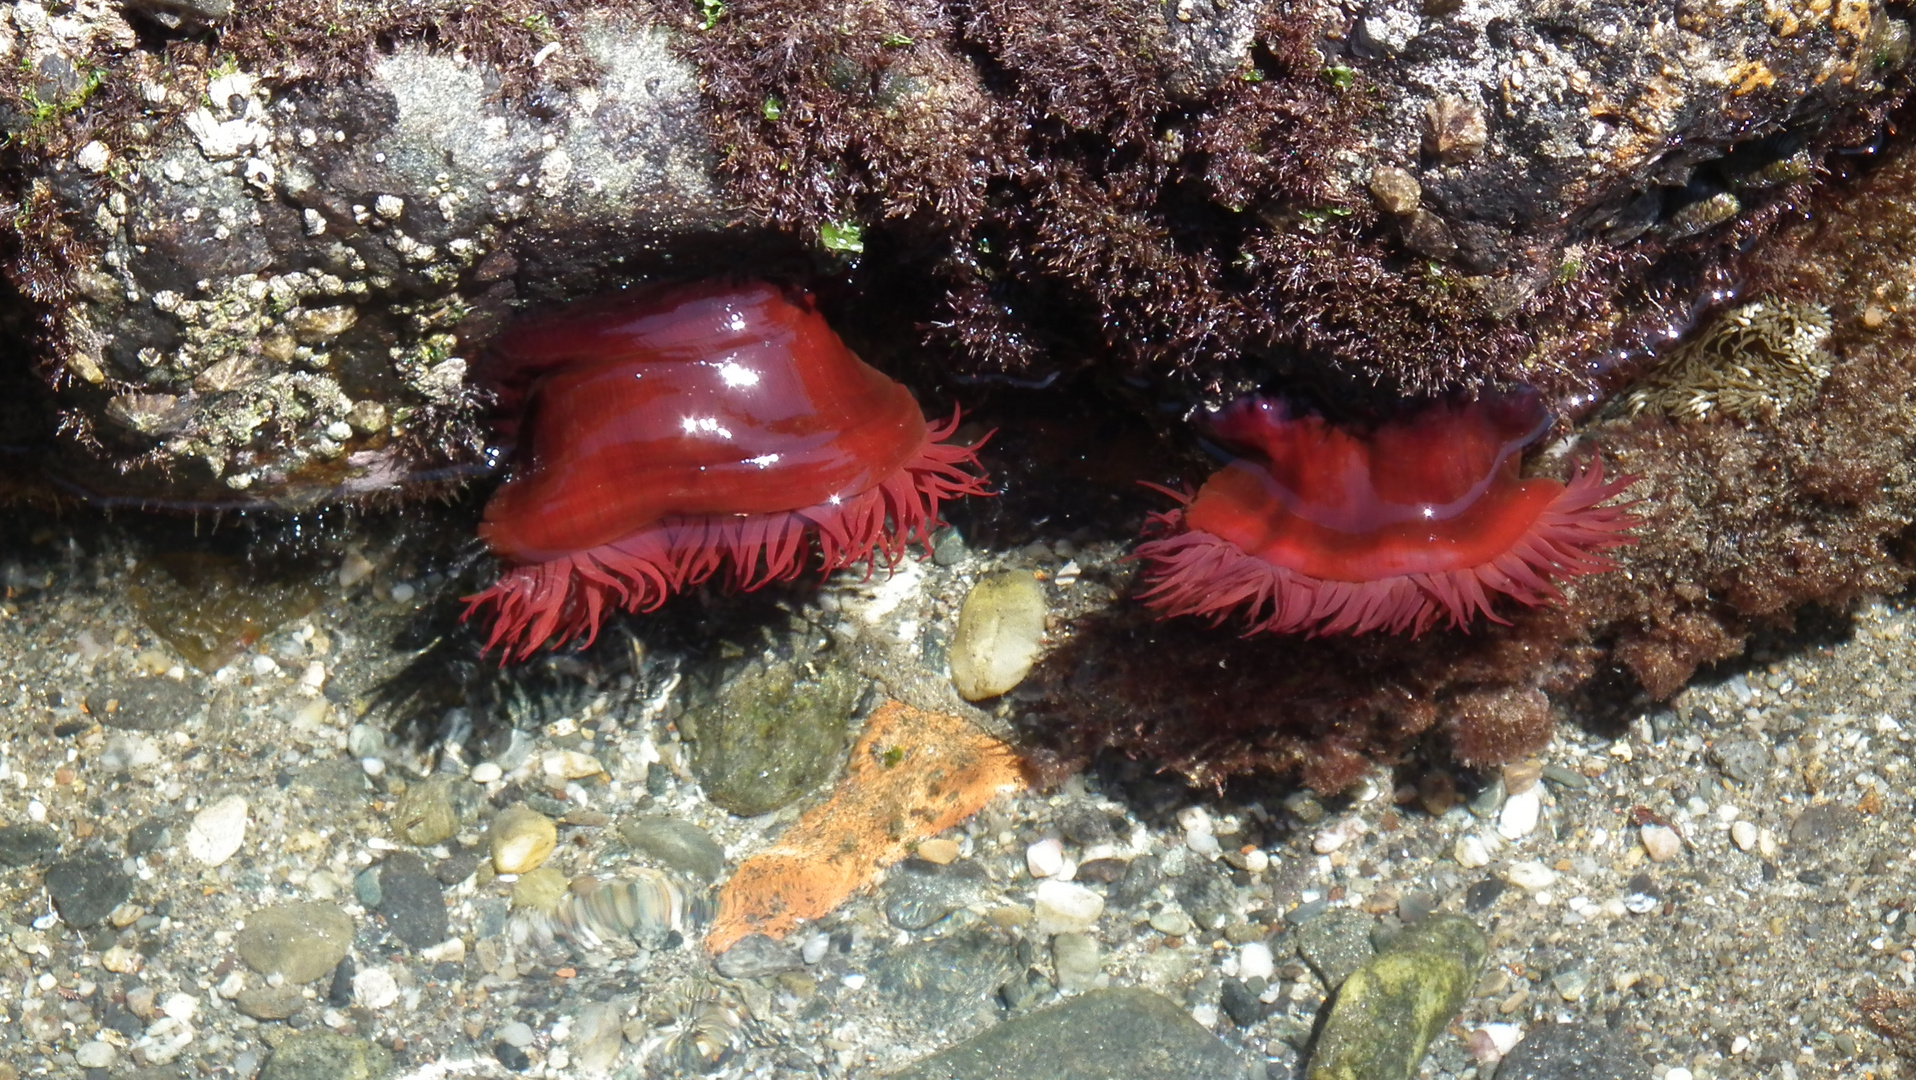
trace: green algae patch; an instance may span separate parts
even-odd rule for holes
[[[274,578],[239,560],[205,552],[179,552],[144,560],[133,570],[128,592],[144,624],[199,670],[210,673],[219,669],[278,627],[311,612],[322,596],[312,581]]]
[[[1308,1074],[1309,1080],[1405,1080],[1414,1075],[1432,1040],[1461,1009],[1487,957],[1487,942],[1482,931],[1470,920],[1457,916],[1436,916],[1410,929],[1352,973],[1343,984],[1319,1038]]]

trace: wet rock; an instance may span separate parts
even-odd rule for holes
[[[447,841],[458,832],[459,817],[452,800],[452,778],[436,776],[410,786],[395,804],[391,819],[393,837],[407,844],[427,847]]]
[[[803,962],[798,950],[787,944],[758,933],[744,937],[714,959],[714,966],[719,973],[729,978],[759,978],[800,969]]]
[[[187,832],[186,845],[189,854],[203,865],[211,867],[220,865],[237,853],[244,842],[248,823],[248,805],[244,796],[230,795],[205,807],[196,813]]]
[[[1632,1080],[1643,1072],[1641,1064],[1633,1059],[1626,1046],[1606,1029],[1590,1024],[1540,1024],[1532,1028],[1505,1058],[1495,1074],[1495,1080]]]
[[[235,948],[250,968],[263,975],[281,974],[289,984],[306,984],[329,974],[347,954],[354,930],[353,919],[336,905],[324,902],[301,902],[260,909],[251,914],[235,940]]]
[[[37,278],[63,298],[54,332],[65,400],[90,414],[89,430],[59,461],[79,488],[103,495],[157,494],[200,504],[300,506],[433,480],[432,470],[477,459],[477,400],[466,383],[466,358],[516,306],[522,282],[575,297],[604,291],[708,249],[729,219],[711,182],[711,150],[693,73],[659,30],[608,14],[568,24],[564,51],[536,70],[537,91],[498,95],[501,79],[523,79],[542,40],[511,23],[505,68],[408,44],[360,61],[328,57],[353,72],[315,80],[308,65],[332,47],[354,51],[338,34],[291,48],[308,76],[278,88],[285,27],[243,19],[228,35],[232,68],[169,70],[154,83],[131,33],[116,48],[83,58],[94,109],[139,108],[140,94],[158,92],[188,106],[150,115],[135,137],[114,137],[83,161],[129,160],[113,198],[75,181],[47,186],[44,198],[85,219],[84,251]],[[561,71],[587,76],[593,110],[548,107],[566,93],[543,82]],[[145,0],[176,20],[188,0]],[[115,469],[141,455],[164,468]],[[99,460],[87,463],[79,442],[91,443]]]
[[[706,831],[686,821],[658,815],[652,815],[620,824],[618,832],[633,851],[647,856],[666,867],[698,878],[707,882],[715,881],[724,870],[724,852]]]
[[[426,948],[446,940],[449,935],[448,917],[442,885],[422,859],[409,853],[394,853],[377,866],[381,897],[376,909],[385,918],[392,935],[414,949]]]
[[[886,954],[874,963],[871,971],[875,987],[890,1008],[931,1029],[970,1026],[977,1017],[991,1009],[990,1000],[1020,966],[1010,945],[983,931],[970,931],[950,937],[916,943]]]
[[[680,727],[694,743],[692,768],[712,803],[739,815],[752,816],[776,810],[815,790],[829,778],[843,754],[848,734],[847,723],[865,682],[847,667],[827,662],[812,676],[788,662],[765,667],[753,667],[724,685],[712,698],[687,710]]]
[[[309,1030],[294,1033],[278,1044],[259,1076],[259,1080],[383,1080],[392,1073],[394,1064],[391,1052],[375,1042],[324,1031]]]
[[[1811,849],[1825,848],[1851,830],[1862,819],[1856,811],[1832,802],[1807,808],[1800,813],[1790,827],[1789,837],[1791,845]]]
[[[1400,934],[1387,950],[1365,962],[1344,980],[1318,1038],[1309,1073],[1313,1080],[1406,1080],[1414,1076],[1432,1038],[1446,1026],[1466,999],[1483,965],[1489,947],[1480,928],[1459,916],[1434,916]]]
[[[0,825],[0,866],[11,868],[37,864],[53,854],[59,847],[59,835],[47,826],[36,824]]]
[[[115,682],[90,692],[86,699],[88,711],[109,727],[138,731],[163,731],[179,726],[205,707],[204,700],[194,687],[186,682],[167,678],[135,678]]]
[[[250,985],[241,990],[234,1000],[236,1008],[244,1015],[261,1020],[281,1020],[292,1016],[303,1008],[305,999],[298,985],[288,982],[278,986],[264,985]]]
[[[1764,777],[1774,762],[1769,748],[1758,740],[1746,738],[1732,738],[1720,741],[1711,749],[1711,757],[1727,776],[1741,784],[1752,784]]]
[[[1173,1077],[1203,1077],[1218,1080],[1246,1080],[1263,1072],[1197,1023],[1177,1003],[1142,989],[1096,990],[1056,1006],[1010,1020],[896,1073],[897,1080],[996,1080],[1003,1077],[1044,1076],[1098,1077],[1102,1080],[1162,1080]]]
[[[1059,988],[1066,993],[1076,993],[1090,989],[1099,975],[1102,961],[1100,943],[1092,935],[1081,933],[1063,933],[1052,938],[1053,968],[1057,975]]]
[[[981,578],[966,595],[949,649],[951,680],[960,695],[968,700],[978,701],[1000,696],[1018,685],[1030,671],[1040,653],[1047,608],[1043,587],[1029,571],[1008,571]]]
[[[120,860],[107,858],[84,858],[60,861],[52,865],[46,873],[45,885],[55,909],[69,926],[84,930],[97,925],[130,896],[133,884],[132,878],[122,871]]]
[[[523,805],[516,805],[501,811],[493,820],[488,832],[489,849],[495,869],[502,874],[524,873],[539,867],[555,848],[557,841],[557,827],[549,818]]]
[[[303,766],[293,773],[288,790],[299,799],[310,804],[331,803],[351,805],[360,801],[367,788],[368,780],[365,772],[357,761],[333,758]]]
[[[989,883],[983,866],[969,860],[942,866],[919,859],[907,859],[890,870],[882,892],[882,906],[888,920],[900,929],[919,930],[929,927],[952,912],[983,896]]]
[[[1301,925],[1296,934],[1299,953],[1330,989],[1336,989],[1372,955],[1371,932],[1376,920],[1362,912],[1349,908],[1333,908]]]

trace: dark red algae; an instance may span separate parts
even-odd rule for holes
[[[727,585],[745,591],[797,576],[809,563],[822,573],[862,563],[894,565],[910,544],[926,544],[945,500],[988,493],[973,446],[948,443],[959,418],[928,424],[908,389],[861,361],[830,328],[807,295],[762,283],[698,283],[589,304],[513,327],[499,341],[495,377],[504,404],[520,410],[503,427],[518,436],[524,458],[487,505],[479,535],[509,567],[495,584],[468,599],[467,618],[485,612],[493,620],[487,647],[521,660],[544,645],[592,638],[609,611],[653,611],[668,597],[723,573]]]
[[[1441,619],[1463,629],[1480,616],[1502,624],[1491,603],[1497,593],[1531,606],[1561,597],[1551,579],[1613,569],[1597,552],[1634,541],[1624,533],[1636,523],[1625,507],[1601,505],[1634,482],[1632,476],[1607,481],[1595,458],[1565,481],[1519,477],[1521,451],[1550,427],[1549,415],[1533,392],[1456,403],[1438,402],[1364,432],[1351,431],[1264,397],[1241,399],[1211,417],[1210,432],[1241,455],[1211,477],[1183,506],[1152,517],[1149,538],[1135,553],[1144,564],[1145,602],[1166,616],[1242,617],[1249,633],[1422,633]]]

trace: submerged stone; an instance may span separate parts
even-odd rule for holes
[[[680,726],[695,743],[692,768],[711,802],[742,817],[764,814],[787,805],[822,785],[838,766],[848,737],[847,722],[864,688],[864,680],[846,668],[826,662],[813,674],[789,662],[751,669],[723,686],[713,698],[688,710]]]
[[[1178,1004],[1148,990],[1125,988],[1093,991],[1054,1007],[1019,1017],[921,1061],[894,1076],[899,1080],[994,1080],[1004,1077],[1042,1077],[1068,1080],[1247,1080],[1264,1072],[1196,1022]]]
[[[281,1042],[260,1074],[260,1080],[384,1080],[393,1070],[393,1058],[390,1051],[376,1043],[329,1032],[308,1030],[296,1033]]]
[[[1307,1075],[1310,1080],[1406,1080],[1415,1075],[1432,1039],[1445,1027],[1467,998],[1487,956],[1487,940],[1476,924],[1461,916],[1435,916],[1403,932],[1383,951],[1360,966],[1345,979],[1322,1030]]]
[[[176,552],[145,560],[134,569],[128,593],[146,625],[201,671],[213,672],[226,664],[276,628],[313,610],[321,597],[314,583],[294,578],[278,579],[238,560],[207,552]]]
[[[966,700],[977,701],[999,696],[1016,687],[1028,674],[1040,654],[1047,608],[1043,587],[1029,571],[1010,571],[981,578],[966,595],[949,652],[952,683]]]

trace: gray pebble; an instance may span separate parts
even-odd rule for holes
[[[1101,948],[1097,939],[1090,934],[1078,933],[1063,933],[1052,938],[1053,963],[1060,989],[1068,993],[1080,992],[1090,988],[1099,974],[1101,965]]]
[[[45,885],[56,911],[69,926],[84,929],[97,925],[130,896],[133,880],[121,870],[121,860],[108,858],[69,859],[56,863],[46,872]]]
[[[650,815],[619,825],[619,834],[634,851],[647,856],[668,868],[688,874],[707,882],[715,881],[724,870],[724,852],[704,830],[686,821],[658,815]]]
[[[259,1075],[260,1080],[383,1080],[393,1071],[392,1053],[378,1043],[321,1030],[297,1032],[280,1043]]]
[[[742,939],[714,959],[714,967],[720,974],[730,978],[759,978],[801,968],[802,961],[796,949],[763,935],[753,934]]]
[[[1302,925],[1297,932],[1299,952],[1328,988],[1334,989],[1373,954],[1371,937],[1374,921],[1370,916],[1351,908],[1334,908]]]
[[[354,930],[353,919],[335,904],[323,902],[302,902],[260,909],[251,914],[235,940],[235,948],[249,967],[263,975],[280,974],[293,985],[311,982],[331,973],[346,955]]]
[[[22,824],[0,827],[0,866],[11,868],[37,864],[55,852],[59,844],[59,836],[52,828],[38,824]]]
[[[984,866],[966,859],[943,867],[914,857],[901,862],[890,873],[883,888],[882,903],[888,921],[903,930],[920,930],[931,926],[951,913],[985,894],[989,884]]]

